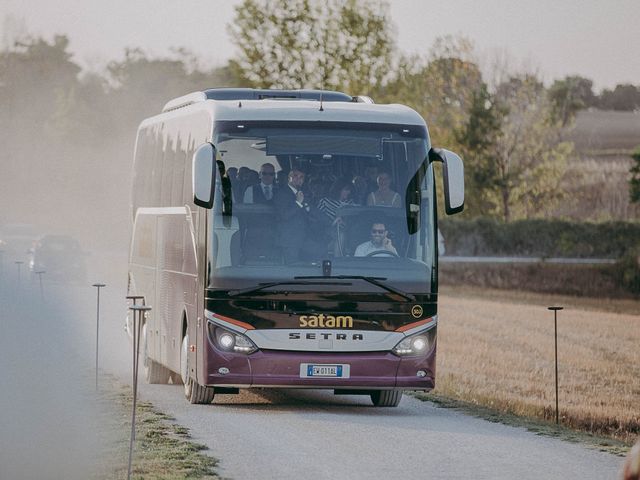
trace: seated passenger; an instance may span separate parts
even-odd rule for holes
[[[329,253],[338,256],[343,256],[342,244],[344,244],[344,234],[343,232],[344,222],[341,216],[337,216],[337,210],[344,206],[355,206],[356,204],[352,198],[353,186],[351,182],[347,179],[338,179],[333,183],[328,196],[320,199],[317,208],[321,214],[320,223],[324,230],[329,232],[328,235]]]
[[[356,204],[352,197],[353,191],[353,185],[348,180],[338,179],[333,184],[329,193],[329,196],[321,198],[317,208],[326,215],[331,222],[332,225],[341,224],[343,220],[339,217],[336,217],[337,211],[341,206],[355,206]]]
[[[391,189],[391,176],[387,173],[381,173],[377,178],[378,189],[370,193],[367,198],[367,206],[378,206],[395,207],[397,208],[401,206],[401,199],[399,194]]]
[[[259,178],[260,182],[257,184],[248,186],[244,193],[243,203],[248,204],[258,203],[262,204],[268,204],[272,203],[273,196],[275,192],[275,187],[274,183],[275,175],[275,167],[270,163],[265,163],[260,167]]]
[[[234,184],[234,200],[238,202],[242,202],[244,197],[244,193],[249,187],[258,183],[258,174],[256,171],[244,166],[239,168],[238,172],[237,189]]]
[[[367,181],[363,176],[355,175],[352,180],[353,189],[353,193],[354,199],[357,204],[365,204],[369,193],[367,189]]]
[[[371,233],[371,240],[361,244],[356,248],[354,256],[359,257],[367,256],[374,252],[380,252],[382,256],[385,250],[397,256],[397,252],[395,248],[392,244],[391,239],[387,237],[388,233],[385,224],[377,222],[372,224]]]

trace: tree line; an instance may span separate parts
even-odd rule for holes
[[[401,103],[412,107],[428,121],[433,145],[460,151],[465,159],[468,217],[484,216],[505,220],[553,217],[555,207],[564,199],[562,186],[574,145],[566,137],[579,109],[591,107],[631,110],[640,108],[640,92],[637,87],[622,85],[595,96],[591,80],[574,76],[555,81],[548,89],[534,72],[494,71],[492,80],[484,78],[471,42],[461,37],[439,37],[425,54],[408,56],[398,51],[387,2],[374,0],[246,0],[236,8],[235,17],[227,31],[240,52],[223,67],[203,68],[193,54],[181,48],[164,57],[151,57],[139,49],[127,49],[123,60],[110,62],[102,73],[84,72],[72,57],[67,37],[60,34],[49,41],[39,37],[18,38],[0,51],[0,136],[5,147],[0,156],[7,175],[24,176],[25,165],[40,173],[44,180],[58,177],[66,181],[84,171],[85,185],[104,188],[104,179],[115,181],[118,174],[107,169],[106,164],[120,161],[125,169],[130,163],[136,126],[143,118],[158,113],[165,101],[192,91],[221,86],[237,86],[261,88],[313,88],[336,89],[355,95],[369,95],[379,103]],[[128,198],[128,185],[106,185],[120,197]],[[45,159],[56,159],[55,170]],[[13,189],[4,189],[7,197]]]

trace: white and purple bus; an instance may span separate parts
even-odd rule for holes
[[[160,114],[143,121],[138,130],[135,153],[128,294],[142,296],[152,310],[147,314],[142,335],[145,375],[150,383],[183,383],[186,397],[192,403],[211,403],[216,394],[233,394],[244,388],[299,388],[332,389],[337,394],[369,395],[376,406],[397,406],[404,390],[429,391],[435,385],[438,269],[436,199],[433,162],[443,162],[445,211],[450,215],[464,209],[463,161],[454,153],[432,148],[425,122],[415,111],[403,105],[376,105],[368,97],[353,97],[339,92],[307,90],[267,90],[223,88],[194,93],[169,101]]]

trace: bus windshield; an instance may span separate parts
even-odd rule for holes
[[[209,222],[207,280],[210,289],[227,291],[231,295],[269,295],[275,292],[301,296],[309,292],[353,292],[407,300],[415,294],[426,294],[432,291],[431,281],[435,260],[434,202],[432,169],[427,159],[429,141],[424,127],[414,125],[299,122],[217,122],[214,140],[217,152],[216,194]]]

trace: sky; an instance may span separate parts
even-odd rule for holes
[[[611,88],[620,83],[640,84],[640,0],[390,0],[390,14],[395,26],[398,50],[404,53],[427,54],[436,37],[449,34],[463,35],[473,41],[480,62],[489,65],[494,57],[507,57],[514,68],[536,70],[547,84],[557,78],[577,74],[592,79],[596,90]],[[233,21],[235,7],[241,0],[55,0],[0,0],[0,38],[3,44],[17,32],[52,39],[54,34],[66,34],[70,39],[70,49],[76,62],[88,69],[99,70],[109,61],[123,58],[125,47],[139,47],[152,56],[169,54],[172,48],[184,47],[196,54],[203,66],[221,65],[236,53],[227,31],[227,25]]]

